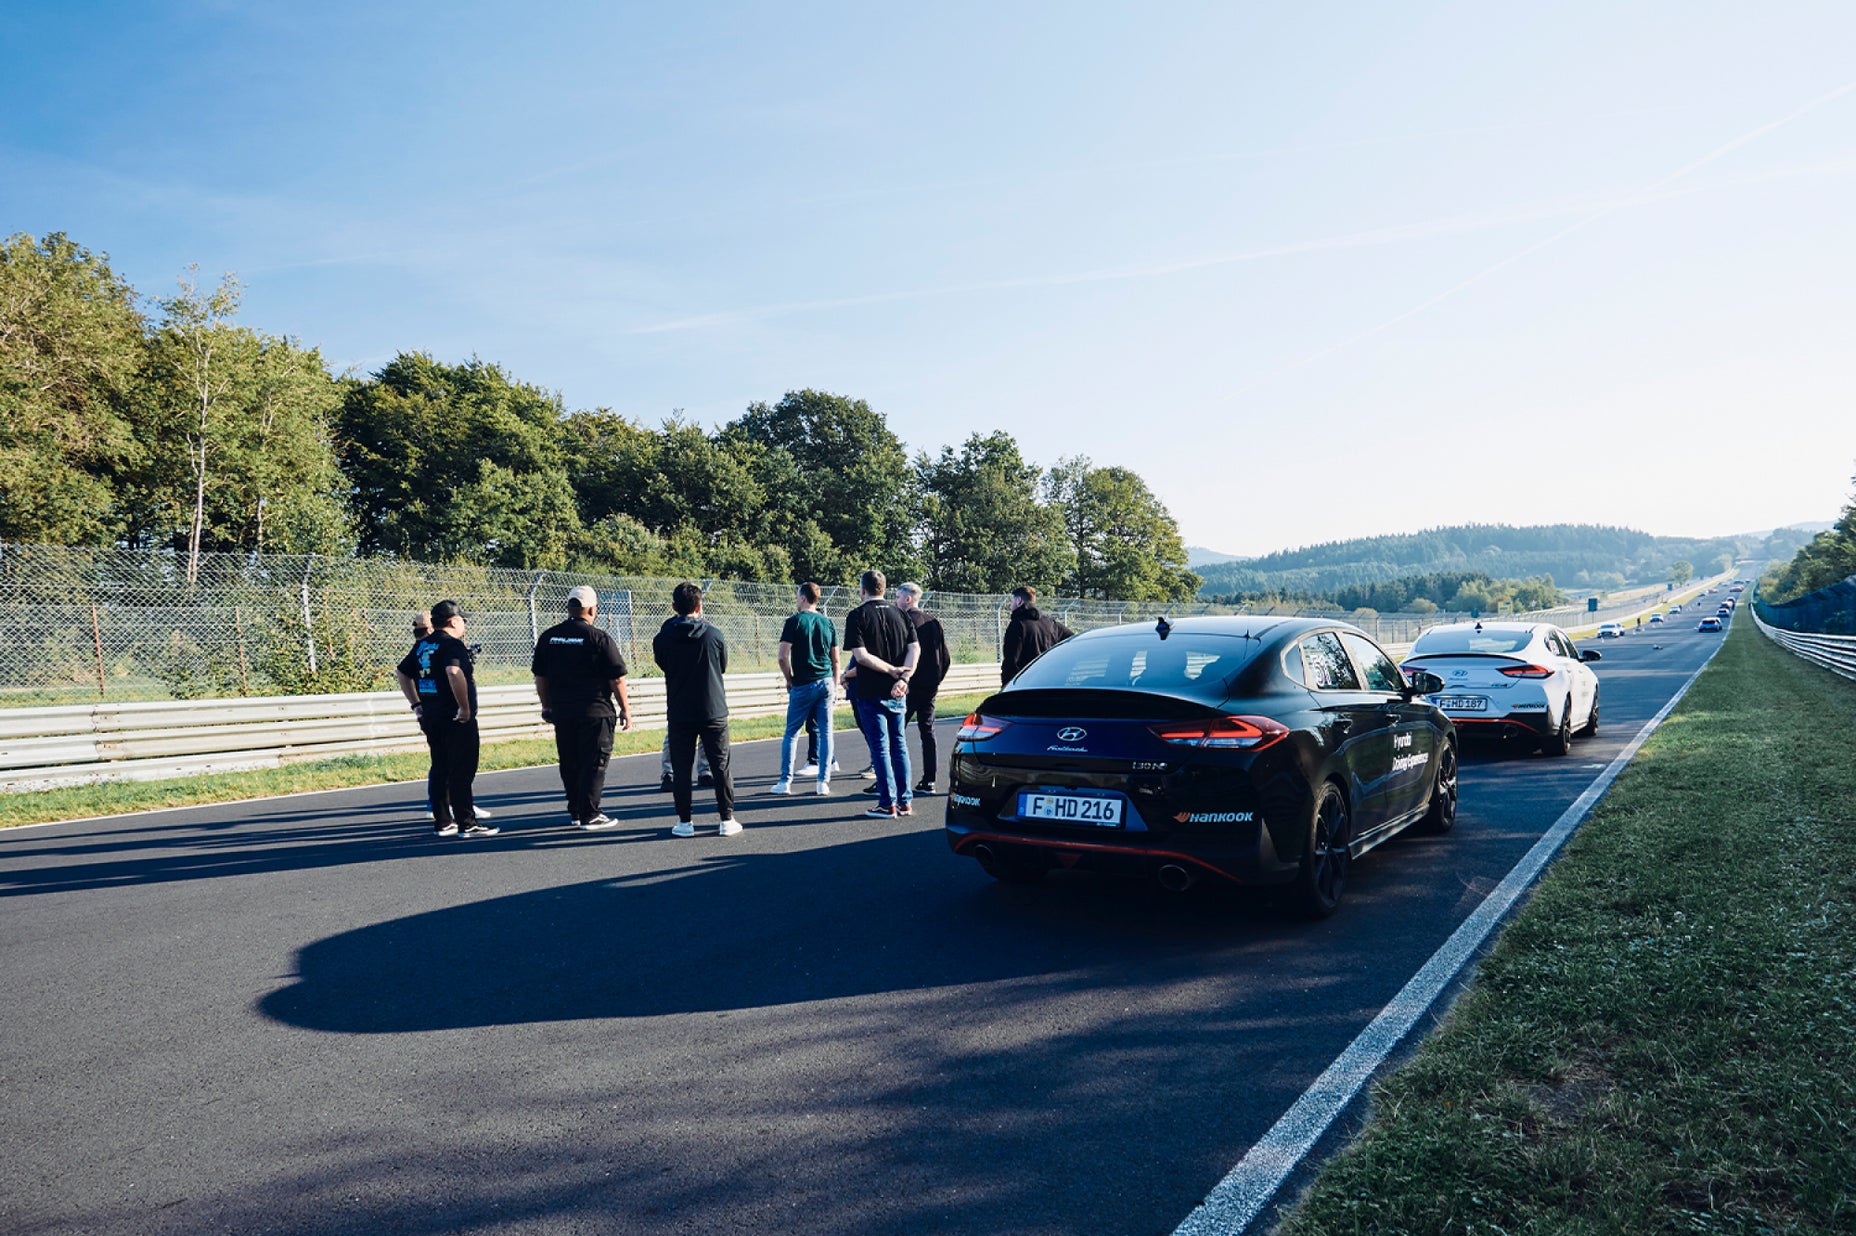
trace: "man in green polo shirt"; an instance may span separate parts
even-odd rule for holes
[[[780,774],[769,793],[790,795],[795,751],[799,733],[811,720],[818,735],[816,793],[830,794],[829,778],[832,765],[832,706],[840,659],[836,629],[832,621],[817,610],[821,593],[818,584],[808,581],[799,586],[797,596],[798,610],[785,621],[778,647],[778,662],[789,692]]]

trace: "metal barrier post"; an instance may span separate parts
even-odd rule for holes
[[[305,630],[308,672],[313,676],[319,672],[316,647],[313,630],[313,618],[311,608],[309,584],[314,555],[310,554],[306,557],[305,568],[300,590],[302,614]]]

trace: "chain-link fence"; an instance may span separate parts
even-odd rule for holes
[[[1780,604],[1770,604],[1755,595],[1754,605],[1762,621],[1769,626],[1789,632],[1847,635],[1856,634],[1856,575],[1847,579]]]
[[[590,584],[600,595],[599,622],[618,640],[633,675],[655,674],[649,642],[667,616],[674,580],[318,556],[203,555],[196,580],[187,582],[184,558],[173,553],[0,544],[0,707],[124,700],[186,699],[367,690],[391,687],[394,667],[411,644],[413,613],[443,598],[458,600],[467,614],[467,641],[478,647],[478,678],[485,683],[525,681],[536,635],[564,616],[566,591],[578,584]],[[703,579],[705,614],[728,639],[732,671],[772,670],[783,622],[793,609],[793,589],[786,585]],[[941,622],[956,661],[996,661],[1010,611],[1006,596],[930,593],[924,604]],[[1050,598],[1040,606],[1073,630],[1197,614],[1313,614],[1314,610]],[[1427,625],[1462,619],[1461,613],[1381,615],[1360,611],[1344,615],[1387,644],[1409,643]],[[822,607],[839,620],[858,600],[855,589],[826,588]],[[1577,608],[1538,615],[1566,626],[1597,617]]]

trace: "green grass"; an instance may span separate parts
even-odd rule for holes
[[[1677,711],[1644,747],[1506,931],[1442,1029],[1373,1092],[1373,1114],[1362,1136],[1323,1170],[1280,1230],[1286,1236],[1337,1233],[1845,1233],[1856,1231],[1856,1013],[1856,685],[1789,656],[1742,622]]]
[[[425,779],[428,763],[425,753],[380,755],[350,755],[274,769],[208,775],[155,782],[120,782],[0,796],[0,828],[62,820],[124,814],[151,809],[231,801],[301,792]],[[552,738],[512,740],[484,745],[480,767],[483,771],[554,764],[556,756]],[[730,728],[734,742],[780,736],[784,725],[779,717],[738,720]],[[614,755],[654,752],[662,747],[661,729],[617,734]],[[985,698],[983,694],[941,697],[937,704],[937,716],[962,716]],[[848,706],[836,710],[836,730],[854,729]]]

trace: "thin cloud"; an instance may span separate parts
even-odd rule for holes
[[[705,329],[803,313],[1003,291],[1030,290],[1155,278],[1243,263],[1340,250],[1377,247],[1506,228],[1572,216],[1573,223],[1367,333],[1385,329],[1607,215],[1700,190],[1674,188],[1675,181],[1752,139],[1750,135],[1724,147],[1644,189],[1598,201],[1561,199],[1521,205],[1502,211],[1465,215],[1245,249],[1224,251],[1094,270],[979,281],[944,286],[782,302],[685,316],[631,328],[624,334],[648,335]],[[1826,165],[1751,176],[1731,183],[1758,181],[1822,170]],[[1301,364],[1366,336],[1362,334],[1294,363]],[[1852,164],[1828,165],[1847,172]]]
[[[1677,183],[1703,168],[1856,90],[1856,81],[1851,81],[1797,108],[1787,114],[1732,139],[1660,178],[1637,197],[1599,205],[1563,228],[1511,254],[1401,312],[1344,339],[1293,360],[1276,371],[1237,390],[1236,395],[1246,394],[1268,381],[1353,346],[1417,316],[1480,283],[1508,267],[1550,247],[1635,202],[1675,196]],[[1769,175],[1744,178],[1750,181],[1773,179]]]

